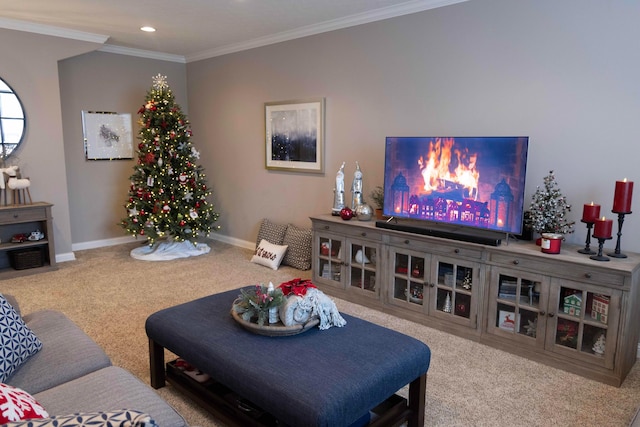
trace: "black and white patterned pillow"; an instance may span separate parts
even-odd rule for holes
[[[150,416],[138,411],[122,409],[118,411],[83,413],[53,416],[45,419],[34,419],[18,422],[13,422],[3,425],[3,427],[87,427],[91,426],[100,427],[159,427]]]
[[[281,264],[287,265],[302,270],[308,270],[311,268],[312,248],[312,230],[300,228],[292,224],[289,224],[284,235],[283,244],[288,246],[288,249]]]
[[[287,225],[280,224],[274,223],[269,220],[265,218],[262,222],[260,227],[256,241],[256,248],[263,239],[272,244],[277,245],[282,245],[286,230],[287,230]]]
[[[0,293],[0,355],[0,382],[4,382],[31,356],[38,352],[42,347],[42,343],[35,335],[5,298]]]

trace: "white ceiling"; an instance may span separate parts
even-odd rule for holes
[[[4,28],[97,42],[106,44],[102,50],[183,62],[188,62],[338,29],[449,5],[468,0],[211,0],[0,0],[0,28]],[[146,25],[157,28],[156,33],[144,33],[139,28]]]

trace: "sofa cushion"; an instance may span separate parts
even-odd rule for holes
[[[4,297],[0,293],[0,382],[4,382],[28,359],[39,351],[42,347],[42,343],[33,331],[28,327],[20,316]]]
[[[149,415],[136,411],[123,409],[123,410],[104,412],[80,413],[65,415],[53,416],[49,418],[37,420],[31,420],[23,422],[10,422],[2,427],[82,427],[86,426],[97,427],[159,427]]]
[[[274,270],[278,269],[287,250],[287,246],[273,244],[264,239],[259,244],[250,262],[268,267]]]
[[[282,245],[283,241],[287,228],[287,224],[278,224],[271,221],[265,218],[263,219],[259,229],[258,235],[256,241],[256,248],[263,239],[275,245]]]
[[[23,390],[6,384],[0,383],[0,423],[3,424],[13,421],[19,421],[28,419],[45,418],[49,416],[47,412],[30,394]]]
[[[73,322],[62,313],[54,310],[42,310],[24,316],[25,322],[41,340],[43,344],[42,350],[33,356],[5,382],[28,391],[33,394],[79,377],[112,364],[103,350]]]
[[[187,426],[185,420],[151,388],[127,371],[118,367],[110,366],[52,388],[33,395],[52,415],[62,414],[119,410],[123,408],[127,408],[148,414],[159,426],[168,427],[178,427]]]
[[[287,245],[288,249],[282,262],[283,265],[287,265],[302,270],[308,270],[311,268],[312,248],[312,230],[300,228],[292,224],[289,224],[285,233],[283,241],[283,245]]]

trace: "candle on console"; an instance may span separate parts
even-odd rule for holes
[[[613,219],[607,219],[603,216],[602,218],[595,220],[594,227],[594,231],[593,236],[596,238],[601,238],[608,239],[612,237],[612,233]]]
[[[612,211],[616,213],[631,213],[631,207],[633,187],[633,182],[627,180],[625,177],[623,181],[616,181],[613,207]]]
[[[589,204],[584,204],[583,211],[582,221],[586,223],[593,223],[598,217],[599,219],[601,205],[597,204],[594,204],[594,201]]]

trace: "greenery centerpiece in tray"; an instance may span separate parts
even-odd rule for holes
[[[285,301],[285,296],[280,288],[271,289],[261,284],[257,284],[253,288],[241,289],[241,293],[233,305],[233,310],[240,315],[243,320],[249,322],[254,322],[261,326],[268,322],[269,310],[280,307]]]

